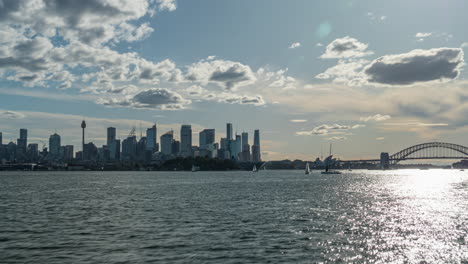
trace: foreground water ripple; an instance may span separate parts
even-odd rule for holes
[[[398,171],[353,171],[340,175],[304,174],[300,171],[220,172],[0,172],[0,263],[168,263],[248,263],[269,262],[278,263],[349,262],[392,263],[468,263],[468,174],[460,171],[446,170],[402,170]]]

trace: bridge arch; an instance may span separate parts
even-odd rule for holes
[[[404,149],[390,156],[389,158],[393,165],[402,160],[408,159],[410,155],[426,150],[431,149],[431,153],[422,153],[424,154],[414,158],[414,159],[435,158],[468,158],[468,147],[456,144],[451,143],[439,142],[430,142],[428,143],[418,144]],[[465,156],[458,156],[452,155],[444,156],[440,155],[441,151],[439,150],[450,150],[455,153],[459,153]]]

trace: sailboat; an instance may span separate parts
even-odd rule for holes
[[[258,172],[256,165],[254,164],[252,171],[253,172]]]
[[[310,174],[311,173],[308,161],[306,164],[305,173],[306,174]]]
[[[328,157],[324,160],[325,162],[325,171],[322,171],[321,174],[341,174],[341,172],[334,170],[330,170],[329,168],[331,164],[333,156],[331,153],[332,151],[332,145],[330,142],[330,152]]]

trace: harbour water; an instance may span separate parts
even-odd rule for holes
[[[401,263],[468,263],[468,172],[453,170],[400,170],[396,171],[347,171],[340,175],[322,175],[318,172],[307,175],[300,171],[217,172],[0,172],[0,263],[266,263],[362,262]]]

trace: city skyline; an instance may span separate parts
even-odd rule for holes
[[[319,156],[321,147],[333,142],[334,154],[345,159],[370,158],[384,150],[392,153],[417,142],[443,141],[468,145],[465,135],[468,129],[464,113],[467,109],[464,52],[468,46],[468,38],[463,27],[468,21],[463,11],[466,4],[461,0],[425,2],[392,1],[384,2],[347,0],[322,2],[300,0],[289,3],[282,1],[213,1],[163,0],[153,1],[139,0],[127,5],[106,1],[91,1],[86,5],[58,5],[53,2],[37,1],[37,5],[29,5],[27,1],[5,1],[0,27],[0,94],[2,101],[0,108],[0,127],[4,141],[17,141],[19,128],[29,128],[29,138],[47,142],[55,130],[61,137],[61,141],[76,148],[81,144],[81,136],[72,136],[83,116],[87,121],[87,136],[100,146],[108,142],[102,131],[108,127],[118,127],[117,135],[121,140],[135,126],[139,135],[140,122],[146,130],[156,121],[161,133],[173,129],[178,138],[182,124],[191,124],[194,136],[191,142],[199,143],[198,132],[216,126],[217,143],[226,132],[220,125],[228,121],[234,125],[232,134],[255,128],[262,130],[262,158],[266,160],[309,159]]]
[[[251,151],[248,139],[248,132],[243,131],[241,135],[233,132],[233,123],[227,123],[226,137],[221,136],[219,142],[216,141],[216,129],[205,129],[199,132],[199,145],[193,144],[192,126],[187,124],[181,125],[179,140],[175,137],[173,129],[162,133],[158,142],[158,131],[156,123],[147,129],[145,135],[140,123],[140,134],[138,138],[135,125],[127,135],[121,139],[117,135],[117,127],[107,127],[105,144],[101,146],[86,137],[86,130],[88,126],[85,120],[81,120],[81,145],[76,149],[74,145],[64,144],[56,130],[49,138],[48,146],[41,140],[42,148],[39,148],[39,143],[28,140],[28,128],[19,128],[19,137],[15,140],[3,142],[3,134],[0,130],[0,162],[18,163],[31,162],[86,162],[90,161],[109,162],[118,162],[139,161],[149,164],[153,162],[162,162],[179,157],[187,158],[192,157],[218,158],[224,160],[231,160],[237,162],[261,162],[260,141],[260,130],[255,128]]]

